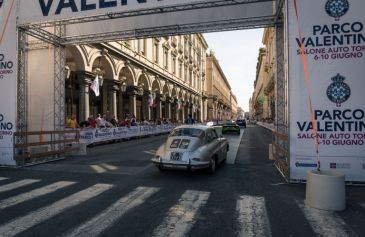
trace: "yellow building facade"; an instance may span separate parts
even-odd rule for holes
[[[183,122],[190,113],[198,121],[204,121],[207,116],[206,99],[203,95],[206,78],[206,51],[208,46],[201,33],[189,35],[160,37],[84,45],[67,46],[66,51],[66,62],[68,73],[65,90],[66,117],[76,114],[79,122],[98,114],[104,114],[109,118],[114,116],[120,119],[127,117],[135,117],[137,121],[148,120],[157,120],[165,118],[177,122]],[[99,94],[95,92],[95,84],[98,84]]]
[[[209,53],[206,58],[206,77],[205,98],[207,98],[207,120],[222,120],[237,119],[237,101],[236,97],[232,92],[231,87],[221,68],[217,59],[213,53]]]
[[[267,28],[264,30],[262,42],[266,47],[260,48],[256,70],[256,78],[254,82],[254,91],[250,100],[250,117],[257,120],[262,121],[266,121],[271,122],[275,121],[275,113],[276,93],[275,95],[276,87],[275,83],[276,71],[276,59],[275,36],[275,32],[274,28]]]

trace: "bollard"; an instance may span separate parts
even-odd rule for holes
[[[335,171],[326,171],[308,170],[307,173],[306,196],[306,200],[305,201],[306,205],[319,209],[331,211],[341,211],[345,209],[345,177],[342,173]]]

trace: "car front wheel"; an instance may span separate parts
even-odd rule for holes
[[[212,157],[210,163],[209,172],[210,174],[214,174],[216,170],[217,162],[216,158],[214,157]]]

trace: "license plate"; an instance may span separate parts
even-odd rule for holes
[[[171,152],[170,160],[175,160],[176,161],[181,160],[182,154],[183,153],[177,152]]]

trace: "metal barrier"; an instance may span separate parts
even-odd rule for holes
[[[56,160],[63,159],[65,154],[73,152],[77,152],[79,148],[70,146],[72,144],[78,144],[80,135],[79,134],[79,130],[68,130],[64,131],[44,131],[22,132],[18,132],[14,133],[14,152],[17,165],[22,166],[30,165],[52,161]],[[74,134],[71,139],[67,138],[66,134]]]
[[[272,131],[273,137],[272,141],[272,145],[273,149],[272,150],[272,154],[274,161],[275,166],[285,179],[288,183],[290,172],[289,154],[288,149],[288,136],[277,132],[276,131]]]

